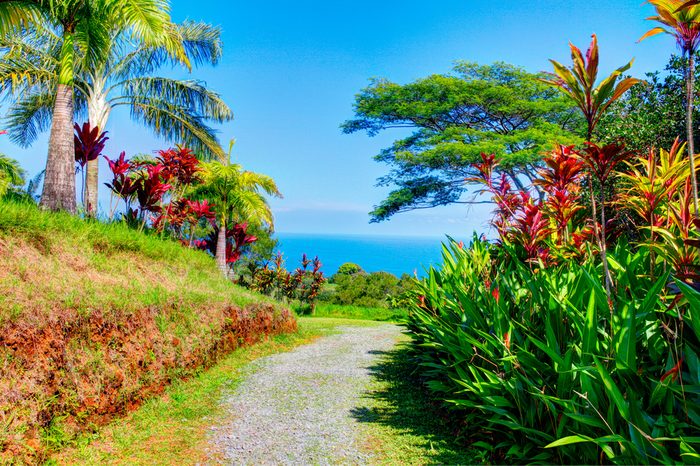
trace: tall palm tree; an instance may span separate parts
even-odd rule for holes
[[[152,130],[156,135],[183,143],[205,158],[224,156],[223,151],[213,129],[206,124],[207,120],[222,122],[230,120],[234,115],[218,94],[210,90],[201,82],[160,77],[155,73],[165,65],[190,67],[205,64],[217,65],[222,53],[220,29],[204,23],[187,21],[168,28],[171,41],[182,49],[182,56],[173,54],[166,46],[154,46],[133,40],[129,30],[115,28],[110,37],[108,54],[100,61],[85,67],[82,61],[77,65],[74,80],[76,109],[78,113],[86,113],[90,124],[104,130],[113,109],[120,106],[128,107],[132,118]],[[55,71],[61,40],[51,29],[40,28],[28,34],[14,34],[0,42],[0,47],[6,51],[0,60],[0,83],[11,89],[14,82],[21,80],[26,84],[22,89],[14,89],[16,98],[8,114],[7,127],[13,140],[25,148],[35,141],[39,132],[47,128],[52,116],[53,94],[50,90],[58,78]],[[97,206],[98,178],[98,160],[88,162],[85,202],[86,211],[93,214]]]
[[[655,8],[657,15],[646,19],[662,24],[651,29],[641,37],[640,41],[652,36],[663,33],[673,36],[683,55],[687,57],[686,80],[686,123],[688,151],[692,174],[696,173],[694,138],[693,115],[695,68],[695,56],[700,45],[700,9],[699,2],[679,0],[648,0]],[[693,192],[695,213],[698,214],[698,198],[697,175],[693,175],[691,179]]]
[[[61,46],[58,54],[56,87],[52,91],[54,99],[45,179],[41,201],[41,206],[54,210],[66,210],[73,213],[76,209],[73,132],[74,116],[74,78],[78,54],[82,53],[87,64],[97,64],[108,53],[109,35],[115,25],[129,30],[134,37],[153,45],[161,45],[168,42],[166,30],[170,22],[168,0],[5,0],[0,3],[0,19],[23,9],[41,16],[41,20],[53,27],[61,38]]]
[[[230,145],[228,155],[217,160],[203,163],[201,175],[203,181],[202,185],[195,190],[194,196],[208,199],[214,206],[216,212],[218,231],[216,253],[216,262],[218,267],[225,276],[227,275],[226,248],[226,236],[228,225],[232,222],[247,222],[255,224],[273,224],[273,216],[267,200],[264,194],[272,196],[282,197],[273,179],[266,175],[244,170],[240,164],[231,163],[232,141]]]

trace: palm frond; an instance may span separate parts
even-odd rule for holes
[[[40,24],[44,18],[42,6],[39,2],[27,0],[3,0],[0,4],[0,34],[11,34],[26,28]]]
[[[8,113],[5,119],[5,125],[12,141],[22,147],[27,147],[34,143],[40,134],[50,128],[55,100],[55,93],[51,92],[45,92],[43,93],[29,94],[23,98],[18,99],[9,109]]]
[[[123,27],[130,30],[132,34],[144,42],[148,44],[156,46],[163,45],[164,38],[166,30],[166,25],[170,23],[169,8],[169,2],[166,0],[105,0],[105,6],[111,17],[116,19],[118,23],[113,26],[118,27]]]
[[[221,32],[219,28],[200,22],[186,21],[180,24],[174,24],[169,32],[173,40],[181,42],[184,53],[189,60],[185,63],[163,46],[154,47],[142,44],[135,48],[130,47],[135,41],[127,34],[120,34],[116,39],[113,49],[113,53],[108,66],[115,80],[127,80],[134,77],[141,77],[150,75],[165,65],[176,66],[180,65],[191,66],[200,66],[206,64],[217,65],[222,53]]]
[[[24,172],[17,161],[3,154],[0,154],[0,197],[5,196],[11,187],[20,187],[24,182]]]
[[[159,77],[143,77],[141,78],[133,78],[124,83],[122,96],[131,99],[137,99],[142,96],[147,96],[154,101],[159,100],[180,107],[187,108],[189,112],[220,123],[230,121],[233,117],[232,111],[219,94],[209,89],[199,82],[190,80],[186,81]]]
[[[26,190],[26,194],[31,198],[38,201],[39,197],[39,193],[42,186],[46,171],[47,170],[42,170],[33,178],[28,182]]]
[[[181,88],[184,92],[178,96],[172,93],[178,86],[166,88],[162,94],[158,94],[154,88],[152,92],[144,92],[148,87],[139,86],[122,96],[112,99],[112,106],[127,105],[130,109],[132,119],[147,126],[158,136],[168,140],[183,143],[198,153],[202,159],[220,158],[225,154],[216,135],[216,131],[206,124],[206,119],[203,110],[212,110],[211,113],[222,115],[228,109],[216,94],[203,88],[192,89],[187,86]],[[226,108],[216,109],[216,105],[222,105]],[[200,94],[198,90],[205,91]],[[224,119],[214,119],[220,121]]]

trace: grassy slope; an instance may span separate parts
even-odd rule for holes
[[[0,463],[9,460],[37,461],[57,445],[55,437],[67,438],[140,404],[146,396],[161,392],[170,381],[193,373],[240,345],[257,341],[261,333],[276,333],[293,330],[297,325],[288,311],[238,287],[221,278],[212,259],[203,253],[186,249],[175,243],[139,233],[122,226],[82,221],[69,215],[44,213],[29,205],[0,202]]]

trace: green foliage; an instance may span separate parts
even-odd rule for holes
[[[521,177],[532,180],[534,167],[540,159],[542,153],[552,148],[555,140],[568,144],[579,141],[580,119],[573,113],[571,101],[539,81],[538,76],[502,62],[486,66],[465,62],[456,66],[452,74],[431,76],[403,85],[381,79],[375,80],[356,97],[355,108],[356,118],[342,124],[343,132],[367,131],[370,136],[391,128],[412,128],[414,133],[382,151],[375,159],[391,166],[391,172],[380,180],[380,185],[397,187],[371,214],[374,221],[384,220],[399,212],[414,209],[460,202],[467,189],[463,181],[474,174],[471,164],[479,160],[481,153],[495,153],[502,162],[502,172],[512,176],[516,185]]]
[[[646,74],[644,83],[632,87],[628,93],[610,106],[606,115],[602,118],[596,131],[596,139],[607,142],[623,139],[630,150],[646,152],[653,148],[670,147],[678,136],[686,132],[686,120],[685,107],[686,103],[685,76],[688,59],[672,55],[664,70]],[[693,120],[698,121],[700,114],[695,108]],[[695,135],[696,148],[700,143],[700,136]],[[700,71],[696,70],[696,79],[700,78]]]
[[[24,182],[24,172],[17,161],[10,158],[4,154],[0,154],[0,198],[4,197],[9,191],[18,189]]]
[[[352,305],[342,305],[319,302],[314,311],[314,317],[335,318],[388,322],[398,322],[403,323],[406,319],[408,315],[406,310],[401,308],[367,307]],[[304,306],[298,306],[293,308],[297,313],[302,315],[307,313]]]
[[[343,263],[338,269],[335,275],[351,275],[363,272],[362,268],[358,264],[352,263]],[[331,277],[331,281],[332,283],[335,277]]]
[[[330,280],[333,285],[332,289],[321,295],[322,300],[333,304],[377,308],[399,307],[400,297],[414,286],[415,281],[405,273],[400,279],[388,272],[375,272],[367,274],[360,270],[354,273],[343,273],[347,271],[359,269],[355,264],[344,264]]]
[[[558,266],[533,269],[522,264],[509,247],[495,247],[476,239],[469,249],[453,244],[445,247],[443,269],[432,269],[415,294],[409,327],[420,355],[421,367],[431,389],[459,410],[474,441],[488,438],[494,461],[523,462],[643,464],[679,461],[695,457],[700,446],[700,406],[698,353],[700,338],[694,315],[700,312],[700,293],[680,283],[688,304],[676,309],[666,301],[663,291],[669,277],[659,266],[654,280],[647,274],[651,254],[645,247],[634,252],[623,241],[608,257],[616,285],[615,309],[611,311],[599,268],[592,259],[582,263],[566,262]],[[681,314],[693,325],[681,325]]]

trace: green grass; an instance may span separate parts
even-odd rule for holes
[[[243,368],[253,360],[273,354],[290,350],[299,345],[308,343],[321,336],[333,334],[338,325],[377,325],[373,322],[349,321],[338,319],[320,319],[300,318],[298,333],[275,336],[259,344],[233,352],[215,366],[188,380],[175,382],[162,396],[150,400],[137,410],[126,417],[118,420],[90,435],[84,435],[71,442],[71,446],[53,458],[52,462],[62,464],[164,464],[193,464],[203,460],[207,441],[208,427],[221,422],[226,414],[220,399],[240,383],[246,373]]]
[[[372,308],[348,305],[341,305],[322,303],[318,303],[313,317],[354,319],[379,321],[386,322],[403,322],[407,316],[407,311],[400,309]]]
[[[428,392],[414,373],[416,367],[407,344],[400,344],[394,350],[384,353],[379,362],[370,368],[374,379],[369,392],[362,401],[362,406],[353,410],[353,415],[364,425],[365,448],[374,454],[374,463],[381,464],[472,464],[485,462],[484,458],[478,456],[474,450],[457,442],[459,427],[449,414]]]

